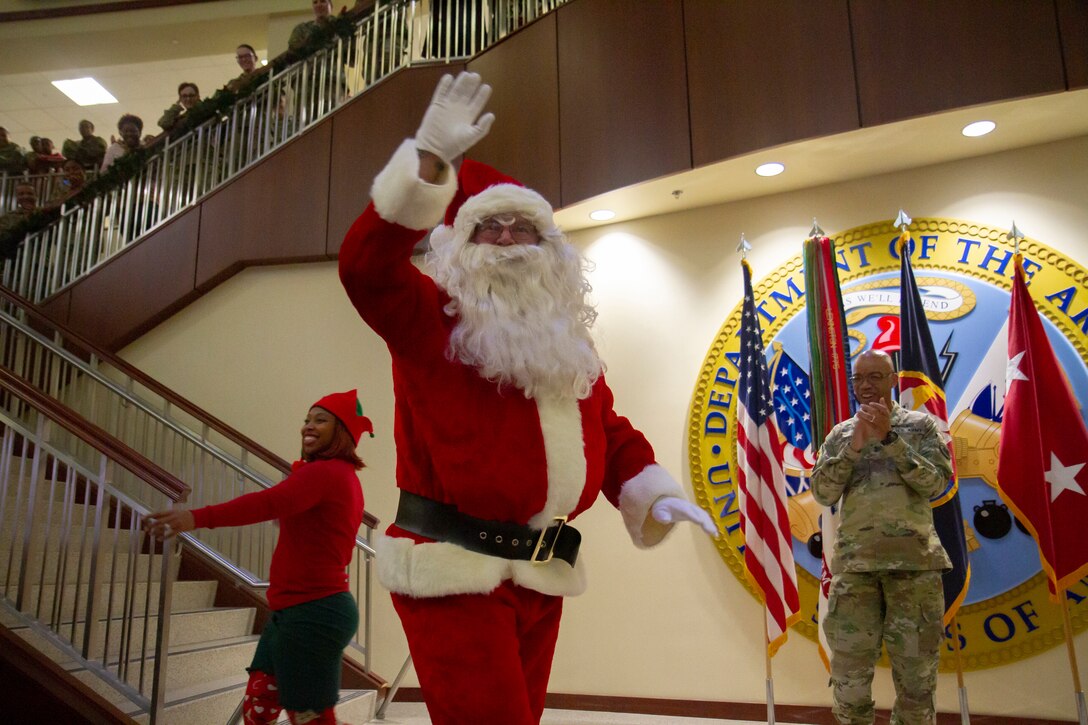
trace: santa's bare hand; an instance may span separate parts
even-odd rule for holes
[[[669,496],[658,499],[651,507],[651,515],[658,523],[669,524],[679,521],[686,521],[698,525],[710,536],[717,538],[719,533],[712,520],[706,512],[694,504],[682,498]]]

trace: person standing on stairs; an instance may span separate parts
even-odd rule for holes
[[[373,434],[372,422],[362,414],[355,390],[325,396],[312,405],[301,430],[302,454],[285,480],[268,489],[195,510],[175,509],[147,514],[142,527],[159,540],[198,528],[247,525],[278,518],[281,529],[272,558],[267,596],[272,614],[262,633],[252,663],[242,710],[246,725],[275,723],[282,709],[287,710],[291,723],[336,724],[334,706],[339,697],[342,652],[358,629],[358,608],[349,590],[347,568],[353,557],[356,537],[363,518],[364,500],[357,473],[364,465],[355,451],[363,432]]]

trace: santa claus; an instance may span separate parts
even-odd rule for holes
[[[487,133],[495,117],[482,113],[491,89],[474,73],[442,78],[415,138],[405,141],[373,183],[371,203],[350,230],[340,251],[340,276],[349,297],[364,320],[385,340],[392,355],[399,506],[397,517],[378,546],[378,571],[401,619],[433,723],[521,725],[540,721],[564,596],[579,595],[586,586],[578,533],[569,523],[603,494],[620,512],[636,547],[659,544],[678,519],[695,522],[711,535],[718,533],[708,514],[688,501],[671,475],[655,462],[652,448],[640,432],[613,410],[613,398],[589,330],[597,313],[586,300],[585,262],[556,226],[551,207],[543,197],[482,164],[464,160],[455,176],[450,164]],[[410,262],[413,248],[443,217],[431,236],[425,274]]]

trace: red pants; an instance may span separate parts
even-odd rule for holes
[[[562,609],[562,597],[541,594],[506,581],[491,593],[423,598],[392,594],[393,603],[404,627],[413,661],[433,725],[536,725],[541,718]]]

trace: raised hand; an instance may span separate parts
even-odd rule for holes
[[[462,72],[455,78],[447,74],[440,80],[415,137],[417,149],[432,153],[448,164],[487,135],[494,118],[492,113],[481,114],[491,93],[491,87],[483,83],[478,73]]]

